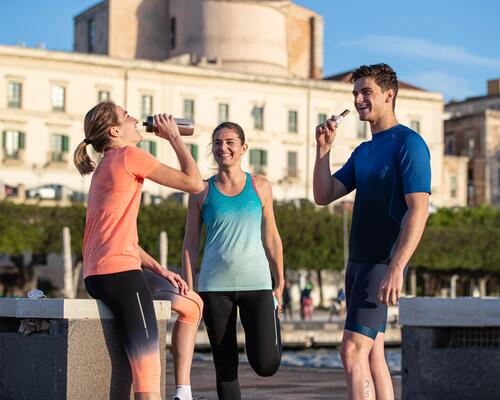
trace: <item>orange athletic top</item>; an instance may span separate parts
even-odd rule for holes
[[[86,224],[83,241],[83,271],[84,279],[88,276],[114,273],[137,269],[141,269],[141,264],[138,240],[137,220],[144,178],[160,165],[159,161],[149,153],[139,148],[128,146],[106,150],[103,158],[97,167],[92,177],[89,193],[86,217]]]

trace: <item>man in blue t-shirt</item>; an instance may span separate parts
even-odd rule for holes
[[[397,76],[390,66],[383,64],[358,67],[352,74],[354,103],[361,121],[369,121],[373,139],[358,145],[344,166],[332,175],[330,168],[330,154],[335,136],[338,117],[334,116],[316,128],[317,150],[313,186],[316,204],[326,205],[356,189],[349,248],[349,260],[346,272],[346,290],[347,312],[341,351],[342,360],[346,371],[349,399],[395,399],[389,371],[384,356],[384,335],[387,318],[387,304],[397,304],[401,293],[405,269],[421,238],[427,218],[431,182],[430,157],[427,145],[418,133],[398,123],[394,111],[398,87]]]

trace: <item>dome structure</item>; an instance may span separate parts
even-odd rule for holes
[[[286,15],[280,7],[290,2],[280,0],[276,1],[236,0],[170,0],[169,4],[170,18],[170,23],[175,24],[175,46],[170,52],[169,56],[175,56],[187,53],[194,54],[198,59],[217,60],[221,65],[225,69],[262,74],[283,75],[288,74],[287,33]]]

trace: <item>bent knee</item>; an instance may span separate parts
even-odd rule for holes
[[[280,360],[276,360],[276,361],[265,363],[251,363],[252,368],[256,373],[258,375],[262,377],[268,377],[272,376],[278,371],[280,364]]]
[[[178,315],[177,321],[180,322],[198,326],[201,320],[203,312],[203,302],[201,298],[198,294],[191,290],[186,296],[181,296],[172,303],[172,308]]]
[[[256,369],[255,371],[257,374],[258,375],[262,377],[268,377],[272,376],[278,371],[279,367],[279,365],[274,366]]]

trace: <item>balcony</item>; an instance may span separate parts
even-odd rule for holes
[[[54,151],[50,151],[47,156],[48,164],[48,165],[58,167],[58,166],[65,167],[67,166],[68,160],[68,152]]]
[[[1,152],[2,159],[2,163],[5,165],[14,165],[12,166],[22,165],[24,162],[24,150],[20,149],[15,150],[13,151],[11,150],[7,151],[6,149],[2,149],[2,154]]]
[[[289,179],[293,179],[295,180],[299,178],[299,171],[298,167],[288,167],[284,169],[284,177],[288,178]]]
[[[266,176],[267,174],[267,166],[263,165],[251,165],[250,167],[252,175],[262,175]]]

